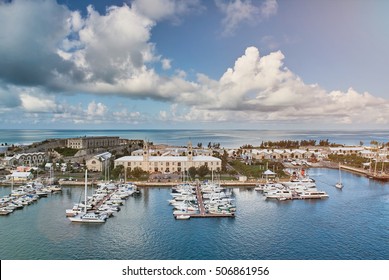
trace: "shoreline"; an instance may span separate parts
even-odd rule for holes
[[[385,181],[389,181],[389,174],[382,174],[378,173],[376,174],[370,173],[366,170],[345,165],[340,165],[340,168],[345,171],[367,177],[367,178],[376,180]],[[156,187],[161,188],[165,187],[168,188],[184,182],[178,180],[170,181],[159,182],[155,181],[135,181],[127,180],[133,183],[140,187],[147,188]],[[254,187],[258,184],[265,183],[265,179],[261,177],[261,179],[245,181],[220,181],[220,185],[226,187],[244,187],[249,188]],[[319,163],[314,163],[310,166],[306,167],[296,166],[285,166],[285,168],[294,169],[299,169],[303,168],[307,169],[314,168],[319,168],[338,169],[340,164],[333,162],[328,161],[324,161]],[[85,185],[85,181],[60,181],[57,183],[61,186],[72,187],[79,187]],[[98,180],[96,181],[89,181],[86,185],[91,186],[96,185],[105,181],[103,180]],[[2,181],[0,184],[1,187],[10,187],[12,183],[11,181]],[[16,186],[20,186],[25,184],[28,182],[14,182],[13,185]],[[277,181],[287,181],[289,178],[282,178]]]

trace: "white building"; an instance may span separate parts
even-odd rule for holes
[[[7,176],[9,180],[10,179],[13,179],[15,181],[27,181],[33,179],[33,174],[30,172],[24,172],[14,171],[11,175]]]
[[[11,157],[5,157],[3,161],[4,165],[11,166],[16,165],[33,166],[37,166],[43,164],[46,160],[46,153],[42,152],[36,152],[34,153],[25,153],[17,154]]]
[[[203,165],[207,165],[210,170],[215,170],[221,169],[221,159],[210,156],[206,156],[202,155],[197,156],[193,155],[193,149],[191,144],[189,142],[187,154],[186,156],[173,156],[169,155],[165,156],[150,156],[150,152],[146,143],[143,149],[143,156],[127,156],[116,159],[114,163],[115,167],[121,165],[132,170],[137,167],[141,168],[143,170],[151,173],[156,172],[168,173],[179,172],[187,170],[191,167],[195,167],[197,168]]]
[[[359,147],[359,146],[357,147],[330,147],[329,149],[331,154],[344,155],[350,155],[354,154],[359,155],[365,150],[363,147]]]
[[[99,154],[94,156],[90,159],[86,161],[86,165],[88,170],[100,172],[104,169],[104,164],[109,162],[107,161],[111,158],[112,154],[108,152],[104,152],[106,153]]]

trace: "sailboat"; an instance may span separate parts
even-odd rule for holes
[[[336,188],[341,189],[343,188],[343,184],[341,179],[341,175],[340,164],[339,165],[339,180],[335,185]]]
[[[50,183],[46,188],[49,192],[60,192],[62,191],[62,187],[58,185],[55,184],[54,173],[53,166],[51,166],[50,169],[50,180],[49,184]]]
[[[104,223],[108,217],[106,214],[99,214],[101,215],[92,212],[88,213],[87,212],[87,169],[85,172],[85,196],[84,209],[84,213],[81,213],[73,217],[69,217],[70,222],[87,223]]]

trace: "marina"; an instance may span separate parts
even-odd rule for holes
[[[56,194],[61,192],[63,188],[54,185],[50,186],[44,186],[43,184],[36,182],[31,182],[14,188],[12,184],[11,188],[10,193],[0,198],[0,215],[5,216],[10,214],[17,210],[23,209],[25,207],[37,202],[40,198],[45,197],[52,194]]]
[[[342,181],[347,187],[340,191],[334,185],[338,179],[338,169],[311,169],[308,175],[315,180],[317,188],[326,192],[331,199],[288,200],[272,202],[252,187],[237,187],[227,188],[234,196],[236,207],[236,214],[235,218],[207,219],[192,219],[181,221],[172,218],[172,210],[166,201],[171,199],[171,189],[165,187],[141,188],[141,196],[129,197],[121,207],[120,213],[100,225],[71,223],[64,212],[84,195],[84,187],[71,187],[63,186],[62,192],[42,199],[7,216],[0,217],[0,234],[2,238],[2,248],[0,255],[2,259],[187,259],[360,259],[389,259],[389,246],[386,241],[389,230],[387,220],[389,213],[389,186],[385,183],[368,179],[362,176],[342,171]],[[0,187],[1,196],[10,194],[10,187]],[[315,246],[304,246],[307,244],[315,244]]]

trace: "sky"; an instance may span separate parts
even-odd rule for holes
[[[389,129],[389,87],[387,69],[389,62],[389,0],[345,0],[341,1],[307,0],[121,0],[0,0],[0,129],[44,129],[182,129],[191,128],[214,129],[304,129],[308,130],[333,129]]]

